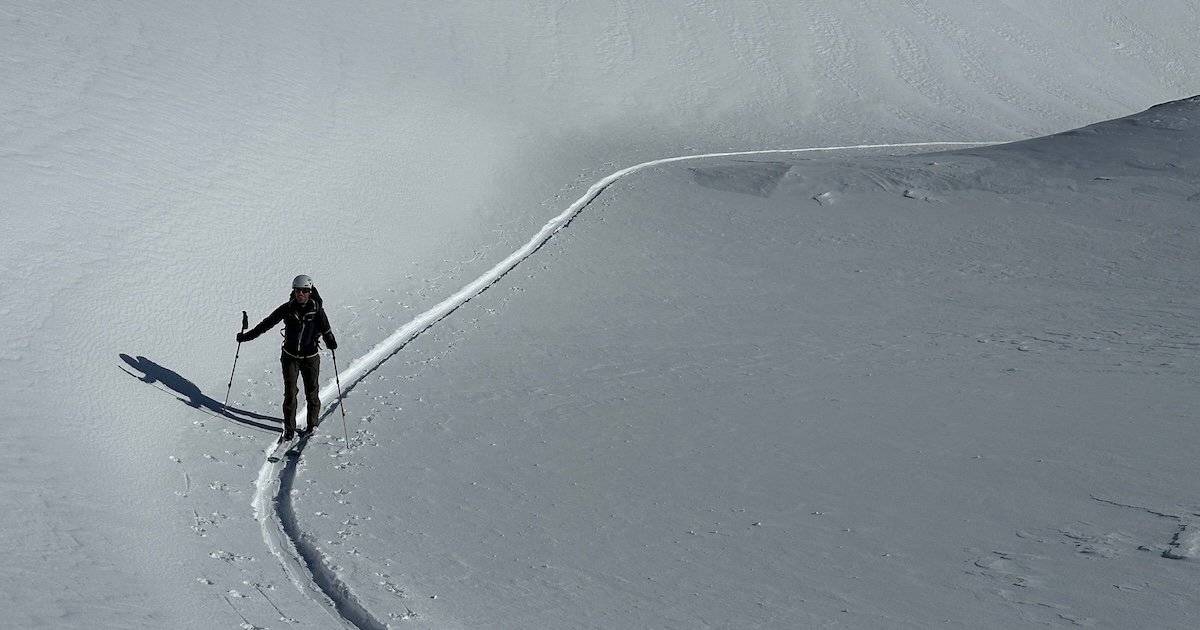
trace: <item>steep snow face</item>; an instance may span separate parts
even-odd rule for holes
[[[278,400],[274,350],[265,342],[243,348],[233,398],[251,422],[232,426],[204,414],[225,397],[240,310],[260,316],[283,299],[288,277],[309,272],[333,302],[345,356],[355,357],[508,253],[597,179],[621,167],[664,156],[718,150],[933,140],[1017,139],[1076,127],[1200,91],[1194,77],[1200,10],[1191,2],[1008,2],[1001,8],[950,2],[789,3],[659,2],[644,8],[625,2],[436,3],[432,4],[301,2],[249,5],[130,1],[97,5],[20,1],[0,6],[0,55],[6,60],[0,99],[0,167],[8,240],[0,252],[7,334],[0,342],[0,446],[8,457],[1,478],[0,542],[15,552],[3,571],[0,608],[16,627],[88,622],[109,626],[183,627],[218,610],[230,617],[252,582],[263,585],[261,539],[246,506],[258,448]],[[184,396],[186,407],[142,383]],[[263,587],[275,602],[289,596]]]

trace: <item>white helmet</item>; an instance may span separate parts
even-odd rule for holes
[[[302,274],[295,277],[292,284],[292,288],[295,289],[299,288],[312,289],[313,285],[312,279],[307,275]]]

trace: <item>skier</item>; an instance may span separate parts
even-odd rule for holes
[[[319,295],[315,290],[311,278],[306,275],[297,275],[293,281],[290,300],[276,309],[260,323],[248,331],[237,333],[237,342],[250,341],[283,322],[285,326],[281,357],[285,394],[283,404],[284,430],[282,441],[294,439],[296,427],[295,421],[297,405],[297,376],[302,377],[306,402],[307,420],[307,431],[316,428],[319,422],[320,403],[318,382],[320,362],[318,341],[322,339],[330,350],[336,350],[337,345]]]

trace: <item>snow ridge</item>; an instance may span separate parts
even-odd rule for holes
[[[322,417],[329,415],[338,396],[338,379],[344,383],[343,392],[348,391],[419,335],[480,294],[541,248],[552,236],[562,229],[609,186],[621,178],[642,170],[666,164],[693,160],[762,155],[898,148],[986,146],[997,142],[922,142],[914,143],[876,144],[711,153],[664,158],[639,164],[614,172],[592,185],[585,194],[559,215],[551,220],[523,246],[452,295],[413,319],[352,363],[319,391],[324,409]],[[379,630],[388,628],[364,608],[321,553],[302,532],[291,505],[291,493],[296,458],[289,457],[276,462],[265,461],[257,478],[253,504],[256,518],[261,524],[264,539],[272,554],[278,558],[290,580],[304,594],[321,605],[346,629]],[[303,437],[295,448],[301,452],[308,440]],[[301,408],[297,415],[297,422],[302,421],[305,413]]]
[[[1200,529],[1190,523],[1180,526],[1180,531],[1174,536],[1169,549],[1163,552],[1163,557],[1176,560],[1200,559]]]

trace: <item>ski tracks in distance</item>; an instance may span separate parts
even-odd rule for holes
[[[493,285],[538,250],[556,233],[561,230],[609,186],[623,177],[642,170],[671,163],[705,159],[857,150],[983,146],[994,142],[924,142],[918,143],[873,144],[793,149],[780,149],[711,153],[664,158],[635,165],[615,172],[593,184],[587,192],[559,215],[551,220],[524,245],[482,275],[439,303],[410,321],[351,364],[320,390],[319,396],[325,409],[323,416],[332,412],[332,403],[337,399],[339,378],[345,391],[351,390],[368,375],[406,346],[409,342]],[[334,619],[345,628],[361,630],[385,630],[388,626],[367,611],[324,556],[303,533],[291,505],[291,491],[296,469],[296,457],[286,457],[277,462],[268,462],[265,457],[256,482],[256,490],[252,504],[266,543],[271,552],[280,562],[289,578],[302,593],[325,608]],[[301,408],[296,419],[301,420],[305,411]],[[301,450],[307,441],[303,439],[296,449]]]

